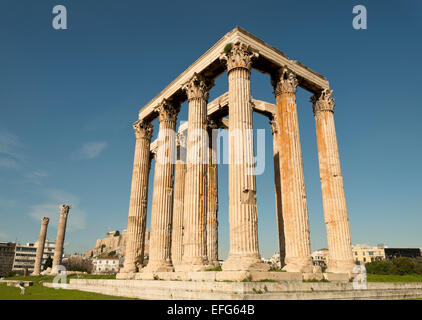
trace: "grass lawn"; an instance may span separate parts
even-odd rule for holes
[[[33,286],[27,288],[26,286],[25,295],[21,295],[19,287],[8,287],[5,282],[0,284],[0,300],[135,300],[127,298],[115,296],[103,295],[95,293],[74,290],[58,289],[43,287],[42,282],[52,282],[55,276],[29,276],[27,277],[20,277],[6,278],[12,280],[18,280],[33,281]],[[103,275],[83,275],[83,278],[100,279],[112,279],[114,276]],[[72,275],[67,278],[76,278],[76,275]]]
[[[422,275],[416,275],[418,274],[410,275],[381,275],[367,274],[367,281],[370,282],[422,282]]]

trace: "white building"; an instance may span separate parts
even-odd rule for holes
[[[93,273],[118,273],[120,269],[121,263],[121,259],[118,257],[106,257],[102,258],[95,258],[92,260],[94,267]]]
[[[19,273],[23,273],[26,268],[29,273],[33,272],[35,262],[37,246],[38,246],[38,241],[34,243],[27,243],[26,245],[16,244],[14,261],[12,270]],[[42,260],[42,267],[43,267],[49,255],[52,259],[54,255],[55,242],[51,242],[46,239],[44,247],[43,259]]]

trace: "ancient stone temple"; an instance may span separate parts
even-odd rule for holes
[[[312,97],[307,113],[313,111],[316,123],[318,154],[324,212],[330,256],[327,271],[334,273],[351,273],[354,266],[351,247],[351,239],[334,122],[334,97],[328,81],[324,77],[242,29],[237,27],[222,38],[140,110],[138,119],[134,124],[136,140],[129,213],[125,265],[117,278],[124,279],[143,279],[148,277],[142,275],[162,272],[197,273],[218,265],[218,160],[216,154],[216,133],[221,128],[229,131],[229,207],[230,245],[228,257],[222,265],[222,273],[267,272],[270,267],[261,260],[258,243],[258,224],[259,210],[256,199],[260,192],[256,187],[254,167],[253,111],[266,116],[270,122],[273,139],[274,183],[276,207],[274,218],[278,228],[281,263],[284,271],[309,275],[321,273],[320,268],[312,266],[308,210],[301,150],[296,93],[299,87],[311,93]],[[251,68],[269,75],[274,92],[275,104],[254,99],[251,90]],[[149,259],[147,264],[143,261],[147,210],[148,189],[151,161],[155,161],[154,184],[153,182]],[[225,73],[227,77],[229,91],[212,101],[208,101],[215,79]],[[188,102],[188,122],[176,127],[178,114],[184,101]],[[154,119],[159,121],[157,139],[151,142]]]

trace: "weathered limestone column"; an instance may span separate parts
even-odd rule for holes
[[[57,267],[61,264],[63,252],[63,248],[65,236],[67,220],[68,214],[71,207],[70,205],[61,205],[60,208],[60,217],[59,221],[56,241],[52,267],[52,273],[57,272]]]
[[[199,74],[195,74],[183,87],[186,92],[189,102],[188,125],[187,148],[187,162],[185,184],[184,221],[183,252],[182,265],[175,270],[186,271],[202,271],[209,267],[207,259],[207,242],[206,225],[207,203],[207,176],[209,152],[208,147],[209,147],[207,130],[207,105],[211,84]]]
[[[177,136],[177,159],[175,169],[174,195],[173,212],[173,221],[172,242],[171,247],[172,257],[172,261],[175,268],[182,264],[183,248],[183,231],[184,205],[185,185],[186,163],[186,138],[184,132],[179,132]]]
[[[351,238],[349,222],[347,212],[343,181],[341,170],[334,120],[334,109],[335,105],[332,96],[332,90],[325,89],[321,94],[312,97],[314,115],[315,115],[320,175],[324,212],[327,234],[329,253],[328,265],[327,271],[337,273],[351,273],[354,267],[351,242]]]
[[[173,271],[173,267],[171,257],[171,239],[173,212],[173,190],[174,174],[176,126],[176,121],[178,110],[180,109],[165,99],[156,109],[159,115],[159,131],[157,139],[157,148],[155,165],[154,184],[151,217],[150,244],[149,251],[149,262],[142,272],[168,272]]]
[[[276,214],[278,233],[279,246],[280,262],[280,268],[284,267],[285,263],[285,245],[284,224],[282,212],[282,203],[281,180],[280,169],[281,165],[281,161],[279,149],[280,144],[279,137],[279,131],[277,125],[276,116],[272,116],[274,117],[270,121],[271,128],[273,139],[273,150],[274,172],[275,193],[276,207]]]
[[[207,256],[209,265],[216,267],[220,265],[218,261],[218,175],[217,152],[217,132],[218,126],[213,120],[209,120],[208,123],[209,151],[209,158],[207,186],[208,193],[207,202]]]
[[[298,83],[295,74],[286,68],[282,68],[273,80],[274,90],[277,104],[276,119],[278,130],[279,154],[281,158],[281,180],[282,202],[282,211],[284,223],[285,239],[285,265],[283,269],[290,272],[304,272],[308,273],[312,272],[312,262],[310,244],[310,235],[305,187],[299,129],[296,102],[296,90]]]
[[[150,168],[150,146],[153,128],[152,124],[139,119],[133,125],[136,139],[131,190],[128,219],[127,236],[124,265],[123,269],[119,273],[132,273],[137,272],[139,268],[142,268],[144,257],[145,234],[147,210],[148,187]]]
[[[41,227],[37,245],[36,256],[34,267],[33,275],[39,275],[41,271],[43,255],[47,231],[48,224],[50,219],[46,217],[42,217],[44,218],[41,218]]]
[[[228,258],[222,267],[224,271],[255,270],[265,271],[269,269],[269,265],[261,261],[258,244],[258,224],[256,194],[256,178],[254,172],[254,155],[251,94],[250,85],[250,72],[252,61],[259,54],[252,52],[245,44],[237,43],[226,47],[225,51],[219,58],[227,63],[227,67],[229,86],[228,94],[229,98],[229,211],[230,237],[230,248]]]

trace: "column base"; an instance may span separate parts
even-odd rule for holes
[[[148,263],[148,265],[140,270],[141,273],[146,273],[165,272],[172,272],[174,271],[174,267],[170,264],[168,264],[152,263],[154,264]]]
[[[290,258],[286,257],[285,259],[285,263],[286,265],[281,269],[290,272],[296,272],[309,273],[313,273],[314,270],[311,258],[303,257],[292,257]]]
[[[222,270],[225,271],[268,271],[271,267],[266,263],[262,262],[258,255],[249,256],[235,255],[229,255],[228,259],[222,264]]]
[[[180,265],[179,264],[175,270],[175,271],[186,272],[190,272],[205,271],[205,270],[213,267],[208,262],[205,258],[201,257],[193,257],[189,258],[185,258]]]
[[[209,263],[208,263],[210,267],[211,268],[215,268],[220,266],[220,262],[218,261],[209,261]]]
[[[356,265],[353,260],[330,260],[329,258],[327,269],[326,271],[330,273],[346,273],[350,275],[353,273],[353,269],[354,269]]]

